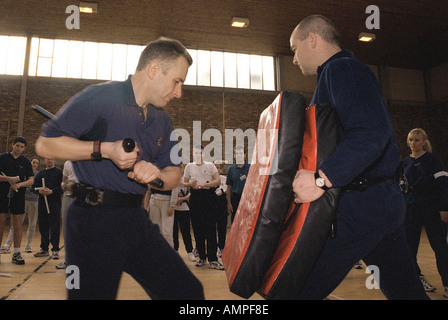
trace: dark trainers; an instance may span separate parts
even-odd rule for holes
[[[14,263],[18,265],[22,265],[26,263],[25,262],[23,258],[21,256],[20,252],[16,252],[18,253],[14,253],[12,257],[12,263]]]

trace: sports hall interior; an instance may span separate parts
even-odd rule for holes
[[[438,0],[419,1],[283,0],[279,1],[257,0],[126,0],[95,0],[93,13],[79,13],[79,20],[70,8],[81,5],[79,1],[67,0],[49,1],[31,0],[26,1],[0,0],[0,35],[3,46],[14,43],[12,39],[22,38],[19,73],[9,68],[11,52],[0,46],[0,91],[0,153],[9,152],[14,137],[23,136],[29,141],[24,155],[29,158],[35,155],[34,146],[46,118],[34,111],[31,107],[37,104],[55,115],[68,99],[89,85],[126,77],[132,70],[132,62],[111,60],[110,79],[88,72],[90,60],[95,60],[92,68],[96,68],[103,57],[99,54],[83,53],[78,71],[58,73],[54,70],[56,40],[68,40],[84,45],[96,43],[125,47],[142,46],[162,36],[179,40],[189,49],[194,50],[197,63],[193,65],[195,75],[184,85],[181,99],[174,99],[166,108],[171,117],[175,129],[185,129],[192,137],[194,121],[200,121],[200,134],[209,129],[218,129],[224,142],[226,129],[257,130],[260,113],[270,104],[281,91],[299,92],[309,101],[312,96],[316,82],[316,76],[304,77],[294,63],[289,41],[291,33],[300,20],[311,14],[321,14],[331,19],[339,29],[343,48],[352,50],[357,58],[367,64],[378,78],[384,99],[390,113],[396,139],[403,157],[410,153],[406,141],[407,132],[416,127],[423,128],[428,134],[435,154],[448,166],[448,3]],[[0,272],[10,277],[0,277],[0,300],[57,300],[66,298],[65,271],[54,268],[58,261],[47,258],[35,258],[32,253],[22,253],[26,263],[22,266],[11,264],[9,254],[1,255]],[[234,75],[235,81],[215,80],[209,74],[212,63],[208,63],[208,79],[200,78],[204,71],[199,63],[202,56],[208,59],[215,53],[222,58],[227,52],[247,59],[247,64],[237,67],[249,69],[251,58],[268,57],[258,80],[249,75],[246,82]],[[329,298],[336,300],[385,300],[380,290],[366,288],[367,272],[364,264],[362,269],[353,269]],[[224,271],[193,267],[194,263],[187,261],[185,249],[181,243],[179,253],[204,285],[206,300],[239,300],[243,299],[229,291]],[[443,287],[437,271],[434,254],[423,231],[418,257],[420,266],[427,280],[439,289],[429,295],[431,299],[442,300]],[[123,274],[117,300],[144,300],[150,298],[130,276]],[[114,64],[131,65],[118,76],[112,74]],[[372,33],[376,38],[370,42],[359,42],[359,33]],[[48,53],[38,52],[39,43],[53,43],[53,49]],[[231,21],[241,17],[248,25],[242,28],[231,27]],[[37,231],[31,248],[38,251],[40,235]],[[2,241],[3,245],[9,230],[8,222]],[[254,294],[251,299],[262,300],[261,296]],[[378,11],[367,9],[370,5],[375,5]],[[231,73],[224,69],[222,79]],[[62,248],[61,259],[65,256]]]

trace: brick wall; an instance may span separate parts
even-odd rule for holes
[[[165,108],[171,116],[174,128],[184,128],[189,132],[191,137],[193,133],[193,121],[201,121],[201,135],[206,129],[214,128],[223,133],[225,129],[240,129],[245,130],[251,128],[256,130],[260,113],[273,101],[277,94],[276,92],[263,92],[241,91],[206,89],[196,89],[192,87],[186,87],[183,91],[182,99],[173,101]],[[24,154],[28,157],[35,155],[34,148],[35,142],[40,133],[42,125],[48,120],[30,108],[34,103],[55,114],[67,100],[87,86],[99,81],[72,79],[44,78],[30,77],[28,81],[23,135],[28,141],[28,146]],[[21,81],[19,77],[0,76],[0,104],[1,118],[12,120],[10,127],[8,148],[6,148],[7,122],[2,120],[0,130],[1,136],[0,153],[9,148],[17,132],[17,123]],[[204,141],[205,146],[210,142]],[[222,137],[224,143],[225,136]]]
[[[224,134],[224,129],[242,129],[257,128],[260,113],[273,101],[277,94],[276,92],[257,92],[245,90],[237,90],[185,87],[182,99],[173,101],[166,109],[171,115],[174,128],[185,128],[192,137],[193,121],[201,120],[201,135],[206,129],[215,128]],[[434,152],[448,165],[448,129],[446,125],[448,117],[448,102],[443,100],[428,106],[424,103],[416,102],[403,102],[391,101],[389,107],[397,141],[403,157],[409,154],[409,150],[406,144],[407,133],[414,127],[421,127],[426,130],[432,143]],[[46,119],[31,109],[31,105],[35,103],[54,113],[72,96],[87,86],[99,81],[72,79],[42,78],[30,77],[28,83],[24,124],[24,136],[30,142],[24,154],[29,157],[34,156],[34,144]],[[8,149],[17,132],[17,123],[21,81],[20,77],[8,76],[0,76],[0,153]],[[8,125],[10,130],[8,147],[6,142]],[[210,142],[204,141],[205,146]]]

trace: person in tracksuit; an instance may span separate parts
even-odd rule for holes
[[[421,235],[422,227],[424,226],[430,244],[435,253],[437,268],[442,279],[442,283],[445,288],[444,297],[448,298],[448,254],[447,233],[448,211],[448,174],[444,164],[437,156],[432,153],[432,148],[425,131],[420,128],[415,128],[408,133],[407,142],[411,150],[411,154],[404,159],[404,174],[408,183],[408,187],[405,197],[407,201],[407,212],[405,222],[405,226],[406,234],[409,246],[414,259],[416,270],[427,292],[435,291],[436,288],[428,283],[422,274],[417,262],[417,254]]]
[[[296,295],[295,299],[324,299],[340,284],[356,262],[362,259],[367,266],[374,265],[378,271],[379,287],[387,299],[429,299],[416,273],[409,248],[407,244],[403,226],[405,210],[405,200],[400,188],[394,177],[400,158],[399,148],[395,141],[389,114],[382,97],[379,84],[374,74],[368,66],[356,59],[351,51],[341,49],[339,42],[339,35],[332,21],[322,16],[314,15],[304,19],[293,31],[289,42],[294,53],[293,63],[299,66],[304,75],[317,75],[317,86],[311,101],[311,105],[322,103],[331,104],[335,109],[339,119],[340,142],[334,153],[323,162],[317,172],[300,169],[292,183],[296,203],[304,203],[314,201],[324,194],[327,188],[338,187],[343,190],[336,211],[336,236],[328,238],[319,258],[305,284]]]

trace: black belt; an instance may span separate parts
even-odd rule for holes
[[[152,188],[150,188],[151,194],[158,194],[167,195],[171,196],[171,190],[165,191]]]
[[[350,183],[345,186],[344,185],[341,189],[342,192],[357,190],[355,191],[365,191],[368,187],[384,182],[388,180],[392,180],[393,178],[391,177],[389,178],[358,178],[354,180]]]
[[[116,207],[121,208],[138,207],[142,206],[143,195],[136,194],[122,193],[116,191],[108,190],[101,190],[93,186],[82,183],[75,183],[72,187],[72,192],[71,197],[73,197],[76,204],[83,207],[101,206],[106,207]]]

